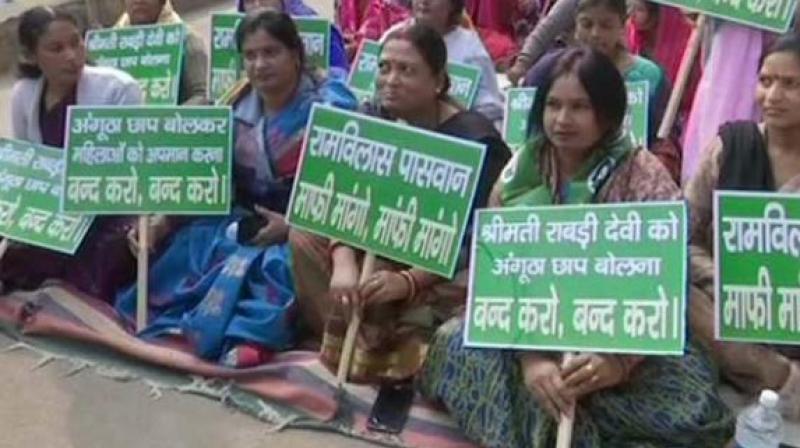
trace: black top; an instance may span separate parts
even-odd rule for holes
[[[717,185],[717,189],[728,190],[765,191],[775,191],[775,183],[773,171],[767,148],[767,143],[757,124],[749,121],[738,121],[727,123],[720,127],[719,134],[723,145],[721,166]]]

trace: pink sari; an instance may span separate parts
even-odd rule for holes
[[[340,29],[345,36],[351,36],[358,32],[365,16],[366,6],[371,2],[368,0],[340,0],[337,16],[338,25]]]
[[[711,50],[704,67],[702,77],[698,86],[683,142],[683,155],[682,178],[684,183],[694,175],[704,150],[716,137],[720,126],[728,121],[741,120],[758,121],[760,116],[754,95],[758,77],[759,61],[762,54],[764,42],[764,32],[730,22],[719,22],[714,32]]]
[[[466,11],[480,35],[482,40],[494,62],[499,63],[508,62],[518,54],[522,43],[537,19],[537,9],[534,2],[515,0],[466,0]]]

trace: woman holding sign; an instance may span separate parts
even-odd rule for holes
[[[301,0],[237,0],[237,9],[241,12],[247,12],[252,11],[258,8],[269,8],[283,12],[293,17],[315,17],[319,14]],[[346,50],[344,40],[341,33],[337,27],[332,25],[331,27],[330,58],[330,67],[341,69],[343,72],[339,74],[344,77],[349,73],[349,61]]]
[[[374,272],[359,288],[359,260],[364,254],[348,246],[335,243],[329,246],[326,240],[298,231],[292,231],[293,265],[299,300],[303,315],[316,333],[323,333],[322,361],[333,369],[338,365],[348,313],[342,305],[348,300],[359,301],[365,313],[350,375],[355,382],[379,382],[409,379],[421,366],[430,334],[436,326],[453,316],[464,303],[466,271],[461,272],[452,282],[422,270],[379,259]],[[487,150],[475,200],[477,206],[485,205],[492,185],[511,153],[491,123],[479,113],[464,110],[449,97],[446,67],[446,48],[441,37],[434,29],[421,23],[394,30],[386,38],[379,63],[377,104],[367,106],[367,113],[386,119],[401,121],[413,126],[486,144]]]
[[[207,93],[208,56],[201,37],[187,26],[184,53],[184,61],[181,73],[178,104],[199,105],[208,104]],[[152,25],[163,25],[183,23],[182,19],[175,11],[170,0],[125,0],[125,12],[116,23],[115,28],[123,28],[131,26]]]
[[[788,36],[778,41],[767,53],[760,69],[756,98],[763,112],[763,123],[744,121],[729,123],[720,128],[718,137],[705,152],[697,173],[686,187],[686,194],[691,210],[691,255],[692,279],[690,316],[693,331],[708,348],[720,365],[723,375],[737,387],[755,395],[763,389],[772,389],[780,392],[785,417],[800,421],[800,348],[796,346],[772,346],[731,342],[725,343],[715,340],[715,257],[713,228],[714,190],[742,190],[758,192],[783,192],[797,194],[800,190],[800,75],[800,37]],[[772,297],[774,302],[779,302],[777,291]]]
[[[341,82],[317,77],[306,68],[303,43],[293,21],[287,14],[264,9],[246,16],[237,30],[236,39],[248,79],[247,86],[236,94],[233,102],[234,132],[234,167],[235,209],[232,215],[224,218],[201,218],[188,223],[183,220],[160,217],[153,221],[150,234],[168,246],[150,270],[150,315],[154,317],[142,336],[151,337],[180,332],[188,338],[199,356],[235,367],[247,367],[263,363],[271,352],[290,348],[293,342],[293,316],[294,294],[288,263],[287,239],[288,227],[283,216],[287,206],[300,154],[303,135],[313,104],[324,103],[353,109],[357,101]],[[119,294],[116,307],[123,315],[133,316],[136,304],[135,287]]]
[[[34,7],[21,16],[17,34],[23,51],[23,60],[18,68],[21,78],[13,87],[10,111],[13,138],[63,148],[67,131],[67,110],[71,105],[134,105],[142,103],[142,95],[137,82],[127,74],[118,70],[87,65],[87,54],[82,32],[73,16],[45,7]],[[5,289],[30,289],[38,287],[44,280],[55,278],[63,280],[85,293],[102,300],[111,300],[116,289],[135,278],[135,261],[126,251],[126,234],[135,221],[120,217],[106,217],[95,219],[78,252],[73,257],[13,242],[0,262],[0,279]]]
[[[644,446],[722,446],[732,433],[732,417],[715,392],[715,372],[709,359],[691,344],[683,357],[647,357],[606,354],[578,354],[565,362],[560,353],[535,351],[517,352],[492,349],[468,349],[463,346],[463,319],[451,321],[438,330],[419,380],[424,395],[443,403],[470,438],[487,447],[554,447],[557,421],[573,407],[577,408],[572,446],[595,447]],[[681,193],[659,161],[647,151],[634,148],[621,129],[626,107],[626,84],[611,60],[597,50],[578,48],[565,51],[545,75],[532,110],[537,136],[511,160],[493,191],[489,206],[504,207],[677,200]]]

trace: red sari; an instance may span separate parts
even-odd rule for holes
[[[518,54],[523,41],[537,21],[537,13],[536,2],[525,0],[466,0],[466,11],[480,34],[482,40],[494,62],[500,65],[509,62]]]

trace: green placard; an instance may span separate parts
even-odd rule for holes
[[[701,13],[753,27],[779,33],[787,32],[791,23],[795,9],[796,0],[725,0],[721,1],[711,0],[653,0],[657,3],[664,4]]]
[[[449,92],[451,97],[467,109],[471,109],[475,101],[480,84],[481,76],[481,71],[479,67],[472,65],[453,63],[448,63],[448,73],[451,85]]]
[[[304,149],[289,208],[288,219],[292,225],[372,252],[378,255],[449,277],[453,275],[486,149],[484,145],[316,104],[307,129]]]
[[[527,131],[530,119],[530,110],[535,99],[536,88],[523,87],[525,88],[512,88],[507,91],[505,109],[503,129],[505,141],[513,150],[517,150],[527,142]],[[631,134],[634,144],[638,146],[647,147],[649,102],[649,84],[646,80],[626,83],[628,98],[628,108],[622,126]]]
[[[714,213],[715,227],[716,278],[715,293],[717,338],[723,340],[778,344],[800,344],[800,198],[797,194],[757,193],[718,191],[715,195]]]
[[[211,48],[209,62],[210,66],[209,73],[209,94],[212,101],[218,100],[244,75],[239,54],[236,48],[235,31],[244,16],[236,13],[213,13],[211,20]]]
[[[323,69],[328,70],[330,66],[330,59],[331,23],[325,19],[305,17],[293,17],[304,44],[306,60],[311,66]]]
[[[216,101],[235,85],[238,80],[245,76],[240,56],[236,48],[235,33],[239,23],[245,15],[238,13],[213,13],[211,21],[211,48],[209,62],[209,88],[211,100]],[[330,66],[331,23],[324,19],[304,17],[293,17],[305,47],[307,63],[313,66],[327,70]]]
[[[476,213],[465,341],[466,346],[542,350],[627,353],[657,355],[681,355],[685,344],[685,300],[687,276],[687,251],[686,210],[683,202],[576,206],[552,206],[525,208],[480,210]]]
[[[647,147],[649,127],[648,129],[649,117],[649,83],[646,81],[626,82],[628,102],[628,107],[624,121],[624,127],[630,134],[635,146]]]
[[[162,105],[178,105],[180,79],[185,45],[185,27],[181,24],[126,27],[117,29],[93,30],[87,34],[87,49],[90,57],[97,65],[117,68],[127,72],[139,82],[147,104]]]
[[[378,72],[378,66],[381,49],[381,44],[378,42],[364,39],[351,68],[348,84],[352,92],[358,97],[360,101],[366,101],[373,97],[377,85],[375,85]]]
[[[230,107],[84,107],[74,106],[69,109],[65,184],[62,209],[71,212],[101,214],[228,214],[231,197],[232,121]]]
[[[74,254],[85,236],[92,222],[93,217],[59,213],[59,207],[64,169],[63,150],[21,141],[17,141],[0,138],[0,235],[10,239],[68,254]]]
[[[531,111],[535,98],[537,88],[526,87],[521,88],[510,88],[506,93],[506,99],[503,128],[503,135],[506,142],[512,149],[516,150],[525,145],[527,140],[530,111]]]

